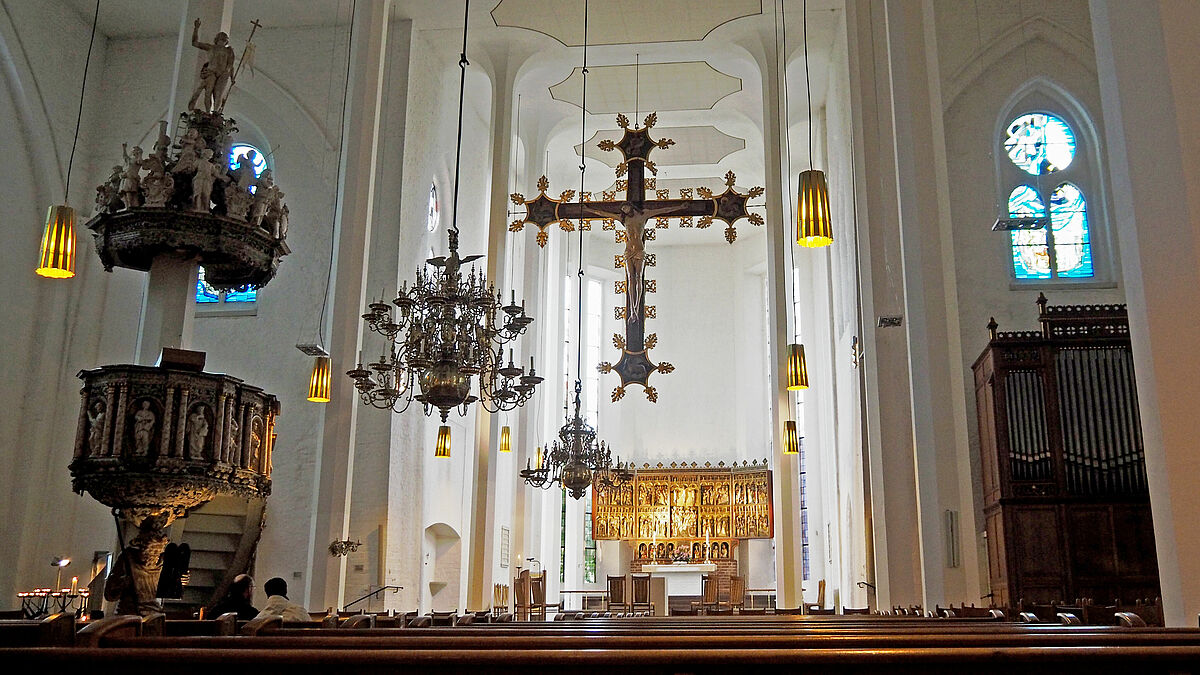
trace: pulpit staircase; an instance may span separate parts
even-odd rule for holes
[[[237,575],[251,570],[263,525],[265,500],[257,498],[250,499],[234,496],[220,496],[191,511],[187,518],[181,518],[171,525],[169,535],[172,542],[189,545],[191,550],[189,583],[184,587],[182,599],[165,601],[166,610],[193,611],[201,606],[211,605],[225,593],[229,583]]]

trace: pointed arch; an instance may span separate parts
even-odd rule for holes
[[[992,133],[996,203],[1009,217],[1032,216],[1048,218],[1043,229],[1010,232],[1010,272],[1015,283],[1111,283],[1112,266],[1108,251],[1106,196],[1099,135],[1089,113],[1068,90],[1047,76],[1036,76],[1017,87],[998,110]],[[1019,149],[1023,142],[1013,134],[1040,134],[1029,146],[1032,155]],[[1057,150],[1048,150],[1048,134],[1056,137]]]

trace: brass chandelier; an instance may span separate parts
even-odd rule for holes
[[[511,410],[527,402],[542,378],[536,374],[531,356],[528,372],[514,363],[512,349],[504,363],[504,346],[525,332],[533,320],[513,295],[506,305],[484,274],[473,269],[464,275],[463,265],[484,257],[480,255],[459,256],[457,212],[462,142],[462,123],[465,80],[467,33],[464,21],[463,46],[459,64],[461,70],[458,134],[452,219],[448,232],[449,255],[427,259],[424,263],[432,269],[418,268],[411,288],[407,281],[390,304],[381,299],[369,304],[367,312],[362,315],[369,329],[387,339],[378,361],[359,365],[348,372],[364,404],[401,413],[415,400],[421,402],[427,416],[436,408],[445,424],[450,410],[457,408],[465,416],[469,404],[479,401],[488,412]],[[473,376],[479,376],[478,396],[471,393]],[[445,436],[448,456],[449,429],[443,425],[438,440]]]
[[[629,482],[633,477],[633,472],[618,460],[614,467],[610,448],[603,442],[596,443],[596,431],[581,415],[582,308],[584,275],[583,266],[583,225],[578,226],[579,238],[578,275],[579,285],[577,311],[577,347],[576,378],[574,388],[574,414],[558,431],[559,440],[553,442],[544,455],[539,451],[537,455],[537,467],[528,466],[518,474],[529,486],[548,489],[558,482],[574,499],[580,499],[594,480],[609,487]],[[583,124],[581,128],[581,143],[586,140],[587,26],[587,1],[585,0],[582,83]],[[583,167],[581,159],[580,199],[583,194]]]
[[[529,486],[548,489],[558,482],[574,499],[580,499],[594,480],[608,487],[624,484],[633,479],[633,471],[618,459],[614,467],[610,450],[604,441],[596,442],[596,430],[581,416],[581,382],[577,379],[575,385],[574,414],[558,431],[559,440],[554,441],[543,456],[539,451],[536,468],[528,465],[518,474]]]

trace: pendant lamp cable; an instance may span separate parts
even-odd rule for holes
[[[803,45],[805,69],[806,92],[808,108],[808,145],[810,170],[814,169],[813,156],[813,127],[811,85],[809,70],[808,40],[807,23],[807,0],[802,0],[802,13]]]
[[[578,269],[577,273],[579,285],[578,290],[577,317],[577,353],[575,395],[576,404],[578,407],[582,388],[581,375],[582,353],[582,315],[584,272],[583,266],[584,222],[582,208],[579,229]],[[582,206],[585,169],[586,117],[587,113],[586,104],[587,80],[588,71],[587,64],[588,36],[588,0],[584,1],[584,23],[581,116],[580,185],[579,199]]]
[[[780,11],[776,16],[775,30],[776,34],[777,62],[779,66],[780,76],[783,81],[784,116],[783,130],[785,141],[786,162],[787,170],[786,179],[789,184],[788,190],[789,194],[791,190],[791,183],[790,116],[790,110],[786,72],[787,57],[786,24],[786,0],[780,0]],[[799,316],[794,312],[795,296],[797,290],[795,281],[796,277],[794,251],[795,244],[790,237],[785,237],[790,261],[788,283],[791,289],[792,311],[787,313],[793,316],[793,334],[797,344],[799,340]],[[780,19],[782,19],[782,47],[779,43],[780,31]],[[811,108],[810,106],[809,127],[811,135]]]
[[[68,202],[72,169],[81,127],[82,113],[88,73],[98,22],[98,18],[100,7],[100,0],[96,1],[88,51],[85,60],[85,66],[81,88],[77,117],[77,121],[66,173],[63,204]]]
[[[457,217],[457,212],[459,193],[463,119],[465,92],[465,83],[466,67],[470,65],[466,55],[467,47],[467,32],[469,20],[469,0],[464,0],[464,24],[462,46],[459,63],[460,71],[460,96],[458,116],[457,141],[455,168],[455,176],[451,227],[456,236],[459,232]]]
[[[333,216],[336,220],[339,214],[339,208],[343,202],[342,197],[343,188],[341,184],[342,166],[344,157],[344,146],[346,141],[344,129],[352,58],[354,26],[357,0],[353,0],[351,4],[344,85],[339,126],[339,134],[340,138],[338,156],[337,174],[335,181],[335,198]],[[325,319],[331,284],[333,263],[338,229],[335,225],[331,230],[330,249],[326,283],[318,325],[318,334],[319,342],[323,342],[325,330]]]

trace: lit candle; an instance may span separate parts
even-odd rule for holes
[[[76,595],[78,591],[78,576],[72,577],[71,582],[71,590],[70,588],[71,595]]]
[[[706,559],[711,559],[710,548],[710,540],[709,535],[706,531],[705,540],[705,545]]]

